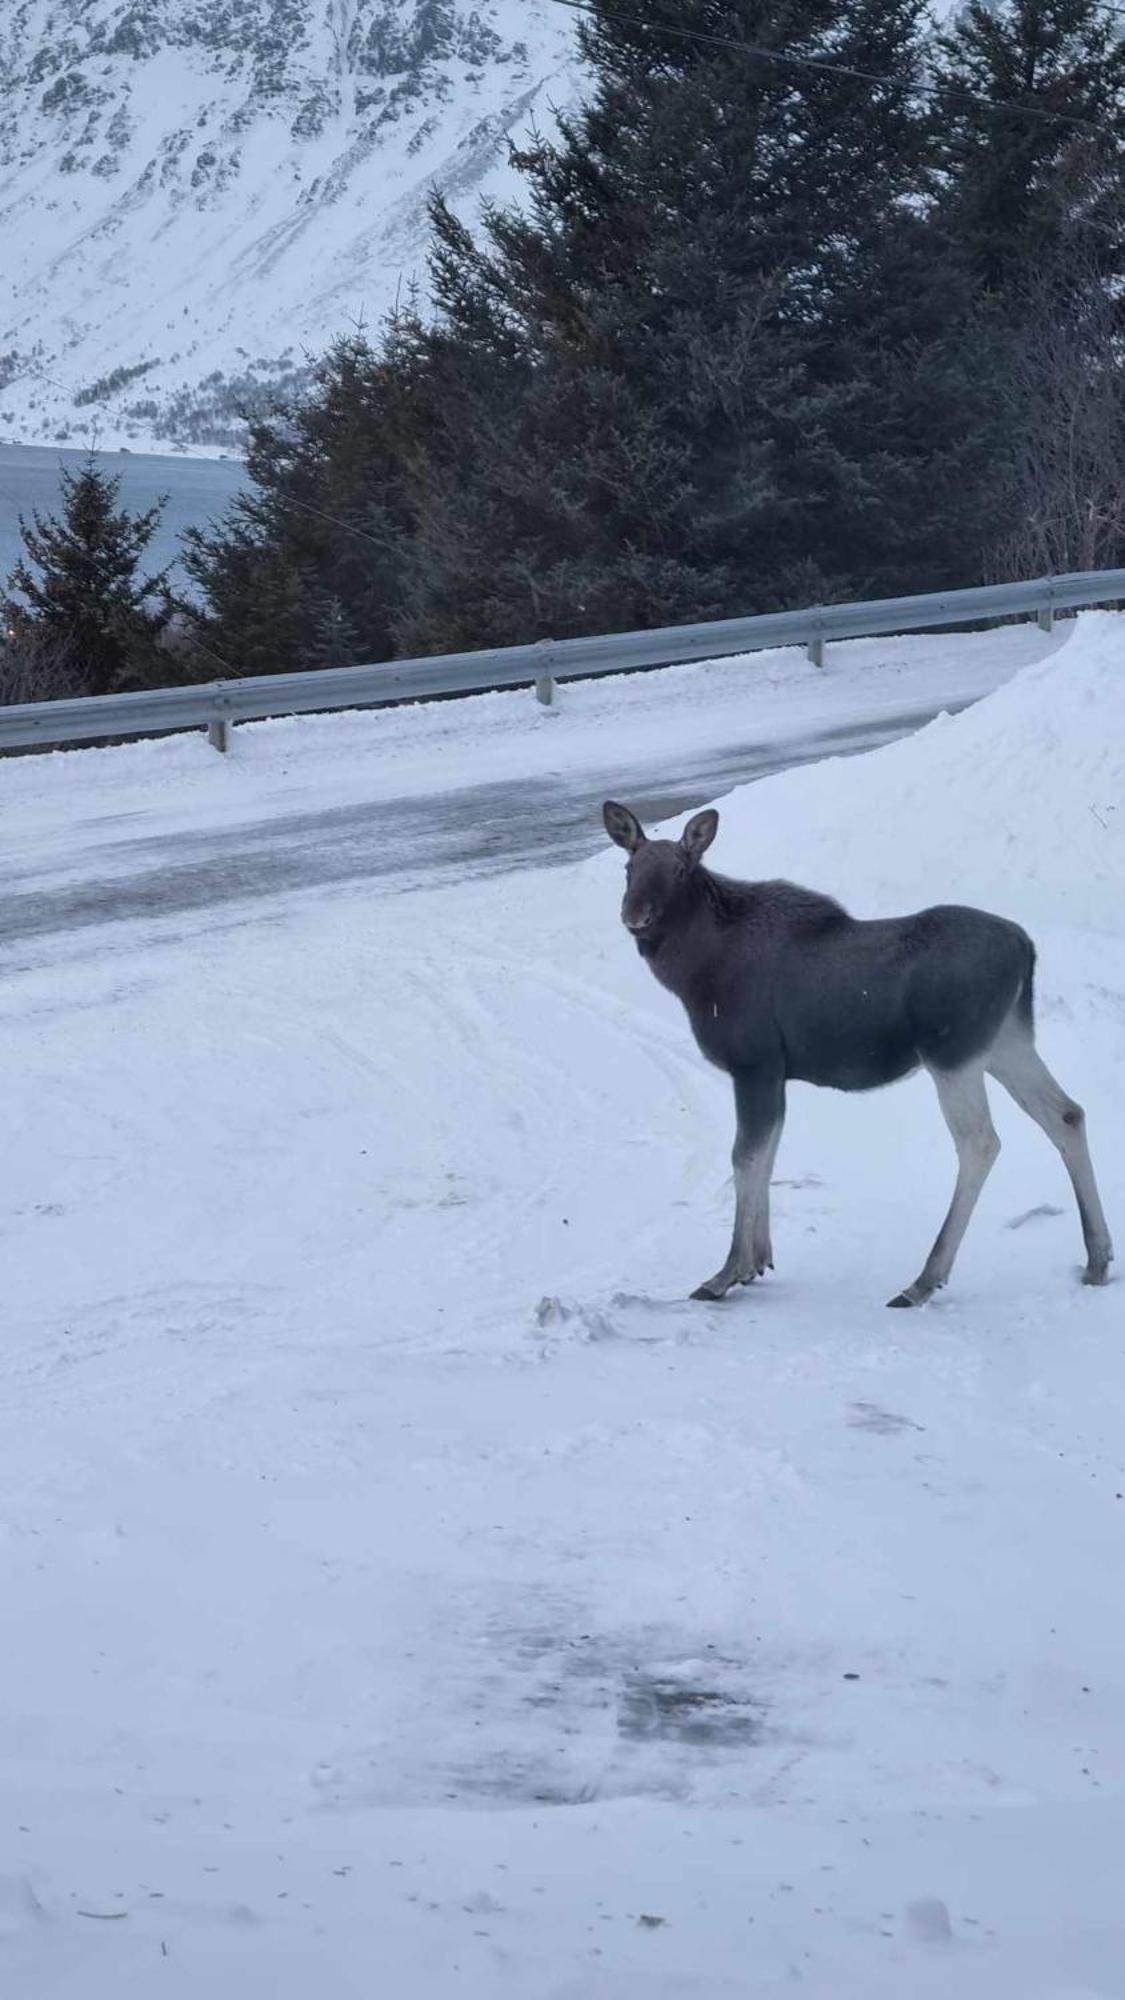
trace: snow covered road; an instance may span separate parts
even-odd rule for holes
[[[766,744],[744,743],[682,764],[670,750],[653,766],[535,777],[535,819],[529,824],[527,778],[438,786],[433,794],[383,797],[289,814],[273,813],[256,823],[218,830],[149,834],[131,826],[86,847],[80,837],[61,881],[57,864],[42,875],[27,862],[13,887],[0,892],[0,947],[122,921],[169,917],[263,904],[296,890],[358,882],[383,893],[581,857],[597,838],[598,803],[621,782],[651,818],[702,802],[740,783],[831,755],[856,754],[906,733],[933,718],[931,707]]]
[[[600,800],[618,789],[653,818],[701,804],[742,783],[797,764],[874,747],[978,698],[1022,665],[1050,654],[1063,640],[1025,625],[978,635],[865,641],[831,649],[829,671],[814,670],[796,650],[562,688],[557,709],[544,713],[526,692],[359,717],[307,718],[240,729],[223,767],[197,736],[103,753],[63,753],[6,765],[0,807],[6,867],[0,890],[0,950],[51,937],[88,952],[112,941],[84,934],[130,919],[246,920],[293,891],[360,883],[379,894],[580,858],[601,843]]]
[[[0,1347],[0,1991],[37,2000],[415,1995],[421,2000],[757,2000],[798,1987],[818,2000],[1118,2000],[1125,1990],[1119,1863],[1125,1834],[1125,1369],[1121,1291],[1078,1286],[1079,1234],[1063,1172],[1036,1129],[998,1102],[1003,1149],[947,1294],[919,1314],[887,1314],[882,1301],[915,1270],[950,1192],[953,1156],[924,1082],[858,1100],[796,1090],[774,1184],[777,1275],[720,1308],[685,1301],[729,1232],[728,1094],[619,930],[620,856],[421,887],[390,877],[13,942],[0,992],[4,1334]],[[1125,631],[1094,615],[1056,636],[1001,635],[1046,655],[980,706],[879,752],[788,772],[724,800],[716,867],[808,879],[870,914],[963,896],[1017,916],[1039,939],[1041,1047],[1088,1111],[1109,1220],[1125,1236]],[[184,743],[13,764],[0,772],[13,853],[64,886],[94,831],[167,838],[259,822],[317,779],[325,809],[375,792],[368,717],[306,729],[270,724],[228,764]],[[536,744],[473,736],[474,779],[500,783],[504,758],[531,763],[512,847],[536,853],[536,754],[573,769],[588,750],[567,718],[531,718]],[[438,716],[400,719],[392,798],[432,791]],[[705,719],[689,705],[665,724],[667,763],[690,756]]]

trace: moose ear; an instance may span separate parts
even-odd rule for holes
[[[632,854],[647,840],[644,831],[634,814],[624,806],[608,800],[603,807],[603,817],[607,833],[613,842]]]
[[[692,865],[697,864],[714,839],[718,830],[719,816],[715,809],[707,809],[695,815],[688,823],[681,837],[681,846]]]

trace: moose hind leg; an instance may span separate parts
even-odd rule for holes
[[[1113,1248],[1095,1177],[1087,1141],[1084,1110],[1067,1095],[1042,1060],[1029,1035],[1012,1024],[988,1059],[988,1068],[1018,1104],[1040,1126],[1058,1150],[1065,1165],[1075,1193],[1087,1256],[1083,1282],[1092,1286],[1106,1284]]]
[[[784,1123],[784,1081],[782,1077],[750,1074],[734,1078],[737,1121],[736,1139],[732,1156],[736,1196],[735,1222],[730,1252],[722,1268],[693,1292],[693,1299],[720,1300],[735,1286],[749,1284],[773,1265],[769,1228],[769,1182]]]
[[[947,1283],[953,1263],[982,1188],[1001,1147],[991,1119],[982,1067],[977,1064],[954,1072],[931,1071],[943,1113],[957,1149],[958,1173],[950,1208],[919,1277],[887,1303],[894,1307],[909,1307],[924,1303],[935,1291]]]

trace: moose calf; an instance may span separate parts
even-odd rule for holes
[[[770,1176],[783,1128],[786,1086],[790,1078],[850,1092],[886,1085],[924,1066],[934,1082],[959,1158],[952,1203],[920,1275],[887,1303],[900,1308],[921,1304],[946,1282],[977,1199],[999,1150],[985,1088],[986,1072],[997,1079],[1058,1148],[1074,1187],[1087,1255],[1084,1283],[1103,1285],[1113,1252],[1088,1150],[1083,1110],[1058,1085],[1035,1049],[1033,1015],[1034,945],[1019,925],[970,907],[937,906],[905,918],[857,921],[831,898],[783,881],[741,882],[710,872],[701,863],[718,830],[718,813],[710,809],[693,816],[679,841],[648,839],[638,819],[623,805],[607,801],[602,812],[608,834],[629,856],[622,919],[658,980],[682,1000],[703,1055],[733,1078],[737,1123],[734,1154],[736,1209],[732,1247],[722,1268],[692,1295],[714,1301],[773,1267],[769,1215]]]

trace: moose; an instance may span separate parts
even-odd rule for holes
[[[737,1116],[733,1156],[736,1208],[731,1250],[722,1268],[691,1295],[715,1301],[773,1268],[769,1212],[770,1177],[781,1136],[790,1079],[850,1092],[881,1087],[924,1067],[931,1077],[957,1151],[958,1169],[951,1205],[919,1277],[887,1302],[892,1307],[920,1306],[946,1284],[972,1212],[1001,1146],[988,1107],[985,1074],[996,1078],[1057,1147],[1073,1185],[1086,1248],[1085,1284],[1106,1284],[1113,1251],[1088,1149],[1084,1112],[1062,1089],[1035,1050],[1033,1011],[1035,945],[1016,923],[969,906],[939,905],[906,917],[860,921],[830,897],[782,880],[740,881],[711,872],[702,862],[718,831],[718,812],[707,808],[690,819],[679,840],[650,839],[630,809],[611,800],[602,808],[606,831],[629,856],[622,920],[657,979],[683,1002],[702,1055],[732,1078]]]

